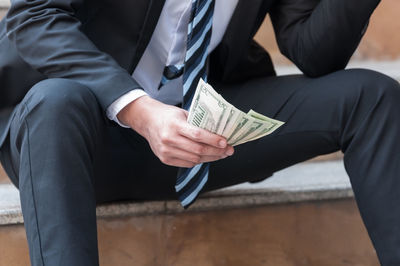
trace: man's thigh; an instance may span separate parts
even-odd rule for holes
[[[373,83],[378,82],[380,78],[387,79],[387,77],[372,71],[362,70],[346,70],[337,72],[318,78],[309,78],[299,75],[265,78],[253,80],[241,84],[222,86],[217,88],[224,98],[240,109],[245,112],[252,109],[267,116],[286,122],[283,126],[271,135],[252,142],[237,146],[233,156],[211,164],[209,181],[205,190],[211,190],[248,181],[258,181],[270,176],[276,171],[319,155],[330,153],[345,148],[347,140],[341,138],[343,130],[347,123],[347,119],[354,106],[368,86],[374,89]]]

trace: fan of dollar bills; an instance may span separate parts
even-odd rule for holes
[[[246,114],[229,103],[208,84],[204,80],[200,79],[191,105],[189,110],[188,123],[225,137],[230,145],[234,146],[258,139],[262,137],[270,134],[284,124],[284,122],[269,118],[256,112],[251,110]]]

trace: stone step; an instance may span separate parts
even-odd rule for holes
[[[247,183],[234,186],[205,194],[193,205],[185,212],[177,201],[132,202],[119,203],[103,205],[97,208],[97,213],[99,218],[109,218],[127,216],[134,216],[184,213],[222,209],[243,208],[259,206],[270,204],[346,198],[351,198],[353,194],[347,175],[345,172],[342,161],[327,161],[323,162],[315,162],[299,164],[278,172],[264,181],[254,184]],[[23,222],[19,201],[19,197],[17,189],[12,184],[0,184],[0,225],[22,224]]]
[[[104,219],[98,219],[98,232],[100,259],[100,266],[188,266],[325,266],[379,266],[377,258],[358,213],[355,202],[350,199],[340,200],[271,205],[252,208],[188,213],[170,215],[166,214]],[[22,266],[29,265],[28,250],[23,225],[0,226],[0,266]]]
[[[303,163],[278,172],[272,177],[258,184],[242,184],[203,195],[189,210],[185,211],[174,201],[134,202],[103,205],[97,208],[100,261],[101,266],[124,265],[184,266],[188,265],[199,266],[209,265],[232,266],[252,265],[275,266],[291,266],[295,265],[320,266],[352,265],[375,266],[380,265],[357,210],[349,181],[341,161],[321,162]],[[28,252],[19,202],[18,191],[10,185],[4,183],[0,188],[0,266],[20,266],[29,264]]]
[[[0,0],[0,8],[7,9],[10,7],[10,1],[8,0]]]
[[[338,160],[342,158],[343,156],[344,155],[340,152],[337,152],[333,153],[326,155],[319,156],[309,161],[313,162],[318,161],[323,161]],[[6,183],[10,184],[11,183],[0,163],[0,184],[4,184]]]

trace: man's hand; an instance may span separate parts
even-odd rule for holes
[[[210,162],[225,158],[233,154],[235,149],[227,144],[226,139],[210,132],[191,125],[186,122],[187,118],[188,112],[175,106],[167,105],[153,99],[148,96],[143,96],[126,106],[118,115],[118,120],[129,126],[141,135],[147,139],[154,154],[165,164],[173,166],[190,168],[200,163],[206,162]]]

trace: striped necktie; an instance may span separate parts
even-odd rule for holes
[[[198,83],[201,77],[207,81],[207,66],[208,48],[211,40],[212,26],[214,7],[214,0],[193,0],[191,17],[188,26],[188,32],[187,49],[185,58],[183,78],[183,109],[188,110],[192,101]],[[181,203],[184,208],[188,208],[195,200],[208,179],[209,163],[203,163],[191,168],[180,168],[178,174],[177,180],[175,188]]]

